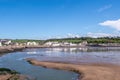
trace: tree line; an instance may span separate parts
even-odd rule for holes
[[[87,41],[89,43],[120,43],[120,37],[103,37],[97,38],[85,37],[81,37],[79,38],[68,38],[54,39],[41,40],[37,40],[25,39],[16,39],[11,41],[13,42],[24,43],[28,42],[32,42],[45,43],[51,41],[61,42],[65,42],[76,43],[76,44],[80,43],[84,41]]]

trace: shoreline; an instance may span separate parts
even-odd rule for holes
[[[7,53],[11,52],[20,51],[26,48],[24,47],[26,46],[3,46],[1,47],[0,48],[0,53]]]
[[[111,65],[113,64],[109,65],[105,64],[106,65],[102,64],[103,63],[96,65],[98,64],[84,64],[86,65],[82,64],[75,64],[67,63],[55,62],[51,62],[41,61],[34,59],[29,59],[31,58],[27,59],[26,60],[31,64],[37,66],[42,66],[42,67],[55,69],[62,70],[66,70],[75,72],[79,74],[79,75],[78,79],[81,80],[119,80],[120,78],[120,70],[119,66],[115,65]]]

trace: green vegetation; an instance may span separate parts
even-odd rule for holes
[[[64,42],[69,42],[74,43],[78,43],[82,42],[82,40],[77,38],[64,38],[60,39],[52,39],[46,40],[46,42],[51,41]]]
[[[36,40],[24,39],[20,39],[12,40],[12,42],[22,43],[33,42],[37,42],[41,44],[42,44],[49,41],[54,41],[61,42],[65,42],[78,43],[76,44],[83,42],[83,41],[87,41],[89,43],[120,43],[120,37],[106,37],[96,38],[86,37],[82,37],[80,38],[67,38],[55,39],[41,40]]]
[[[0,68],[0,74],[20,74],[14,70],[12,70],[5,68]]]
[[[106,37],[96,38],[86,37],[82,37],[80,38],[70,38],[56,39],[52,39],[46,40],[46,42],[51,41],[64,42],[78,43],[80,43],[84,41],[87,41],[89,43],[120,43],[120,37],[115,37],[117,38],[113,37]]]
[[[25,75],[22,75],[14,70],[11,70],[7,68],[0,68],[0,75],[1,75],[5,76],[9,74],[10,75],[12,75],[6,80],[34,80],[32,79],[31,79]],[[1,79],[3,80],[5,78]]]

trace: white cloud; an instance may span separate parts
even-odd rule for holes
[[[59,36],[61,35],[51,36],[49,36],[48,39],[53,39],[53,38],[57,39],[66,38],[74,38],[78,37],[76,38],[85,37],[90,37],[94,38],[103,37],[118,37],[119,36],[120,38],[120,32],[118,31],[114,31],[116,32],[108,33],[96,32],[97,33],[92,32],[88,32],[87,34],[82,35],[78,34],[74,34],[68,33],[69,34],[62,36],[64,35]]]
[[[109,37],[113,35],[106,33],[95,33],[89,32],[88,34],[87,32],[87,37],[91,37],[95,38],[100,37]]]
[[[75,37],[79,38],[81,36],[77,34],[73,34],[69,33],[68,32],[67,37],[71,38],[75,38]]]
[[[75,34],[69,33],[66,35],[61,35],[49,36],[48,39],[53,39],[53,38],[57,39],[66,38],[80,38],[80,35],[79,34]]]
[[[112,7],[112,5],[106,5],[98,9],[98,12],[101,12],[106,10]]]
[[[110,27],[115,29],[119,31],[120,31],[120,19],[116,20],[108,20],[101,23],[99,23],[99,25],[104,26]]]

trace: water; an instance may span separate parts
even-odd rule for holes
[[[29,75],[36,79],[37,80],[70,80],[76,80],[78,76],[79,75],[73,72],[65,71],[61,70],[49,69],[43,68],[38,66],[34,66],[25,61],[24,59],[29,58],[34,58],[43,61],[57,61],[62,62],[79,63],[104,63],[115,64],[120,65],[120,47],[92,47],[90,48],[40,48],[34,49],[36,48],[30,49],[26,49],[22,52],[16,52],[4,55],[0,57],[0,67],[4,67],[12,69],[17,71],[23,74]]]
[[[87,48],[51,48],[35,49],[31,49],[31,50],[29,49],[24,52],[28,52],[26,53],[29,54],[33,55],[33,58],[35,58],[39,60],[48,61],[56,61],[63,62],[78,63],[100,63],[115,64],[120,65],[120,47],[91,47]]]
[[[40,49],[35,49],[35,51],[40,50],[37,52],[39,52],[38,54],[34,54],[33,55],[34,51],[31,55],[32,49],[29,49],[29,50],[21,52],[16,52],[4,55],[0,57],[0,67],[3,67],[18,71],[19,72],[22,74],[28,75],[32,77],[32,79],[39,80],[77,80],[77,76],[79,75],[73,72],[66,71],[60,70],[51,69],[43,68],[38,66],[34,66],[30,64],[24,60],[25,58],[34,57],[40,55],[41,55],[42,50]]]

